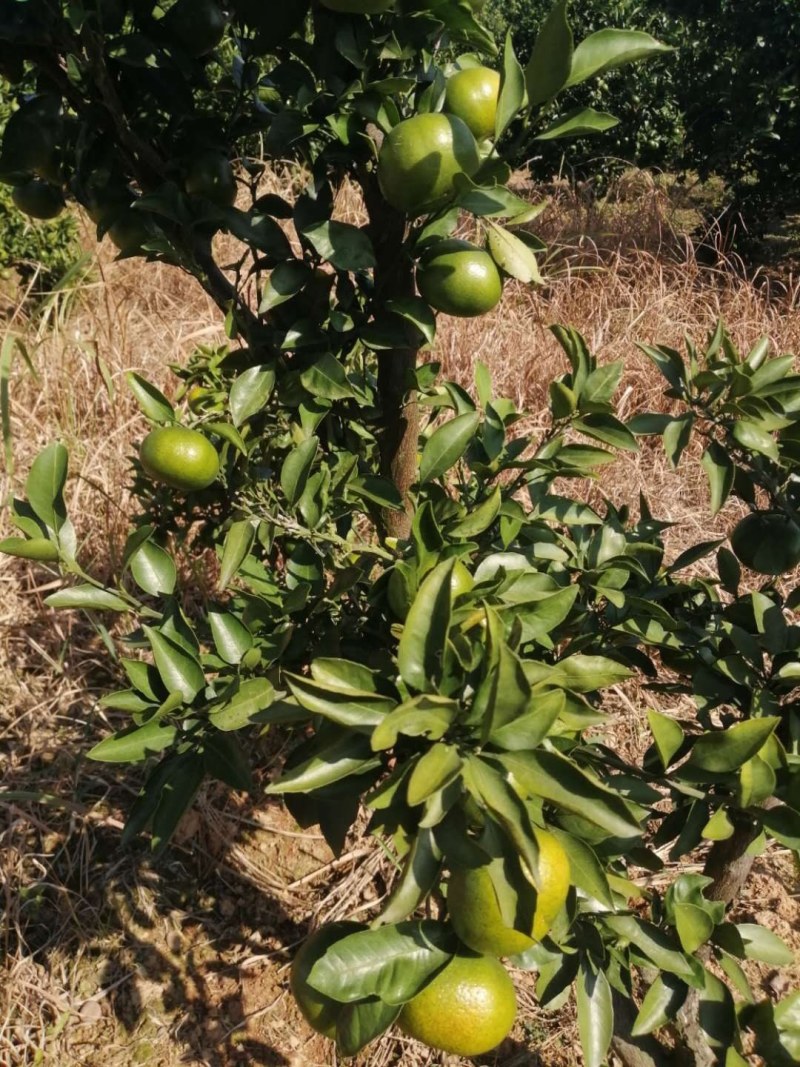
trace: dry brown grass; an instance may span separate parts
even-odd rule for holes
[[[105,726],[95,699],[109,679],[103,636],[78,619],[54,615],[41,605],[54,576],[0,556],[0,779],[16,796],[0,809],[0,884],[5,910],[0,945],[6,980],[0,980],[0,1064],[121,1065],[132,1064],[287,1064],[298,1067],[336,1062],[328,1046],[307,1031],[285,992],[286,966],[293,946],[311,923],[374,907],[386,891],[390,870],[379,854],[363,855],[355,837],[339,865],[314,835],[300,835],[279,805],[251,807],[215,791],[205,793],[166,865],[153,870],[142,853],[117,848],[123,812],[137,783],[85,762],[82,755]],[[800,286],[790,277],[783,285],[743,276],[732,262],[704,266],[692,244],[675,234],[661,191],[646,185],[603,211],[562,191],[541,227],[560,247],[547,264],[548,284],[541,292],[510,285],[500,309],[480,321],[442,320],[436,354],[446,375],[470,387],[477,359],[490,365],[497,389],[530,412],[531,425],[545,425],[547,383],[566,370],[566,361],[547,328],[552,322],[572,323],[602,360],[625,360],[622,412],[662,406],[661,381],[633,343],[644,340],[680,346],[685,332],[701,340],[723,316],[736,343],[746,347],[766,333],[779,351],[795,351],[800,341]],[[111,262],[103,249],[93,282],[63,297],[72,304],[43,330],[19,312],[3,326],[24,338],[36,375],[17,357],[11,375],[14,470],[2,472],[0,490],[18,489],[33,456],[56,437],[71,448],[68,505],[77,522],[86,566],[112,570],[127,528],[129,456],[145,425],[123,381],[126,370],[137,370],[171,394],[176,386],[168,364],[184,362],[194,344],[224,340],[217,315],[193,283],[170,268]],[[659,447],[646,444],[640,456],[619,463],[603,476],[602,490],[635,506],[640,489],[653,500],[658,513],[676,523],[673,547],[710,534],[704,483],[693,467],[671,472]],[[549,1017],[535,1005],[528,979],[520,979],[521,1019],[513,1041],[483,1063],[561,1067],[580,1063],[570,1012]],[[387,1036],[358,1061],[369,1066],[440,1064],[442,1058]],[[634,747],[642,741],[636,695],[621,691],[613,709],[619,738]],[[357,217],[352,198],[338,204],[341,218]],[[714,528],[724,529],[731,516],[723,512]]]

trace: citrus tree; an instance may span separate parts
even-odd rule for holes
[[[498,304],[507,277],[536,284],[541,243],[526,227],[541,210],[511,193],[504,156],[533,131],[543,141],[605,130],[615,120],[598,110],[558,111],[561,89],[665,49],[641,31],[599,31],[575,45],[564,0],[557,1],[524,62],[483,28],[476,0],[325,0],[278,7],[237,0],[230,20],[215,1],[17,0],[0,15],[0,38],[22,64],[18,106],[5,128],[0,168],[4,181],[78,201],[123,255],[167,262],[193,276],[221,310],[229,343],[190,354],[172,400],[134,373],[129,383],[152,427],[141,444],[132,482],[139,506],[114,584],[87,573],[64,496],[69,456],[57,441],[38,457],[9,513],[19,532],[1,550],[59,568],[65,580],[48,604],[118,617],[115,659],[123,685],[101,701],[120,726],[89,753],[95,761],[144,765],[143,786],[129,813],[124,840],[145,832],[160,851],[206,777],[253,791],[247,739],[273,728],[295,741],[265,792],[282,797],[301,826],[318,825],[337,852],[361,811],[398,865],[394,888],[368,924],[335,923],[315,932],[295,959],[291,986],[309,1022],[351,1056],[395,1023],[436,1049],[477,1056],[504,1039],[517,1015],[513,985],[500,957],[535,973],[540,1002],[557,1006],[574,992],[585,1063],[602,1065],[612,1044],[625,1063],[744,1063],[742,1033],[752,1029],[771,1063],[794,1062],[799,1000],[760,1004],[740,960],[789,961],[791,953],[770,931],[728,919],[754,855],[772,839],[800,849],[796,595],[775,577],[800,559],[794,468],[800,463],[800,380],[762,344],[744,356],[719,327],[703,351],[644,348],[665,375],[674,413],[620,420],[613,406],[623,367],[600,364],[574,329],[553,327],[565,372],[549,385],[551,422],[543,431],[523,432],[516,404],[493,393],[491,367],[477,365],[474,391],[441,380],[432,361],[438,314],[479,315]],[[712,540],[666,561],[663,523],[642,499],[638,516],[607,499],[593,508],[565,488],[637,449],[640,435],[660,435],[675,465],[697,435],[715,511],[734,493],[752,509],[727,546]],[[607,737],[603,694],[633,678],[681,701],[681,717],[649,711],[649,744],[625,754]],[[213,599],[187,609],[187,564],[212,570]],[[337,217],[343,187],[359,197],[361,225]],[[264,192],[264,171],[290,165],[284,193]],[[704,874],[680,867],[701,848]]]

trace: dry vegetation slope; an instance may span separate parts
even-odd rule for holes
[[[47,612],[41,604],[55,577],[46,570],[0,558],[0,779],[16,796],[0,810],[0,884],[5,912],[0,945],[0,1064],[119,1065],[135,1064],[283,1064],[299,1067],[336,1062],[332,1049],[303,1025],[286,991],[286,964],[310,922],[368,911],[387,889],[387,864],[354,837],[342,860],[334,862],[320,838],[298,832],[278,803],[253,805],[212,790],[184,823],[169,860],[153,870],[143,851],[118,849],[122,815],[136,785],[135,774],[122,782],[81,755],[106,728],[95,700],[108,681],[108,657],[100,636],[85,620]],[[544,422],[547,383],[567,367],[546,326],[553,322],[573,323],[603,360],[626,360],[622,412],[660,405],[661,382],[633,345],[637,339],[680,345],[684,332],[702,340],[720,314],[742,347],[766,332],[780,351],[795,351],[800,343],[800,286],[747,281],[731,269],[701,267],[690,244],[673,239],[658,191],[647,185],[638,197],[602,214],[563,197],[543,218],[545,237],[564,242],[568,251],[553,261],[547,293],[510,290],[498,312],[477,322],[443,321],[438,352],[445,374],[470,386],[475,359],[491,366],[497,388]],[[168,268],[110,262],[104,251],[94,281],[61,298],[44,332],[15,313],[3,327],[24,337],[36,374],[17,358],[10,374],[15,471],[1,476],[3,498],[19,483],[38,449],[60,437],[73,456],[67,496],[83,542],[82,559],[101,570],[114,564],[125,533],[129,456],[145,425],[124,385],[124,371],[134,368],[171,392],[170,363],[184,361],[194,344],[223,341],[216,314],[195,287]],[[710,535],[703,484],[694,473],[669,471],[659,448],[645,446],[639,458],[623,460],[605,476],[604,490],[635,505],[640,489],[647,492],[661,515],[676,522],[675,542]],[[481,1063],[559,1066],[581,1063],[569,1010],[556,1016],[539,1011],[522,977],[520,1022],[510,1042]],[[796,885],[784,856],[763,859],[741,911],[789,936],[799,923]],[[440,1063],[442,1059],[409,1042],[386,1037],[358,1061],[365,1065]],[[619,739],[636,744],[636,693],[620,695]],[[262,760],[265,777],[281,753],[270,738]],[[724,529],[733,511],[716,521]],[[774,977],[763,968],[765,989]]]

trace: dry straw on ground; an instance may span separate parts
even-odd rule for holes
[[[111,677],[103,635],[79,618],[48,612],[41,603],[55,577],[46,570],[0,557],[0,773],[3,789],[15,792],[0,809],[0,886],[4,908],[0,994],[0,1064],[46,1064],[126,1067],[130,1064],[284,1064],[299,1067],[336,1063],[331,1047],[304,1026],[286,991],[286,969],[293,950],[312,922],[368,913],[388,890],[392,866],[354,836],[337,862],[317,835],[300,833],[280,805],[247,802],[210,788],[185,823],[167,864],[153,870],[139,850],[120,851],[118,840],[126,805],[137,785],[135,774],[121,780],[82,756],[106,727],[96,701]],[[745,277],[732,261],[703,265],[695,247],[671,228],[671,202],[659,185],[642,179],[603,208],[564,189],[542,218],[541,232],[555,245],[545,290],[528,291],[511,283],[498,311],[478,321],[442,320],[436,354],[446,375],[470,387],[477,359],[491,367],[497,390],[529,411],[531,426],[544,425],[547,382],[566,370],[566,360],[546,327],[558,321],[578,327],[602,361],[624,359],[622,413],[662,407],[661,380],[634,344],[637,339],[680,346],[685,333],[701,342],[721,315],[737,343],[746,348],[766,333],[780,352],[795,351],[800,343],[800,283]],[[194,345],[223,342],[218,315],[192,282],[170,268],[111,262],[104,248],[89,281],[58,297],[44,328],[18,311],[5,319],[4,330],[24,340],[33,369],[15,357],[10,377],[14,469],[2,472],[1,494],[18,487],[37,450],[58,437],[71,449],[68,505],[77,523],[85,565],[111,574],[127,529],[129,459],[146,426],[123,382],[133,368],[174,394],[170,364],[184,362]],[[603,475],[602,491],[636,507],[639,491],[647,492],[659,514],[675,523],[670,550],[711,535],[704,484],[691,465],[675,474],[658,446],[645,445],[640,456],[621,461]],[[521,1018],[511,1041],[481,1063],[558,1067],[581,1063],[570,1009],[548,1014],[537,1008],[529,979],[520,976]],[[781,856],[760,860],[755,886],[742,905],[743,913],[765,922],[763,901],[790,935],[798,923],[797,884]],[[444,1060],[414,1044],[390,1035],[357,1061],[370,1067],[434,1064]],[[614,702],[616,739],[632,748],[641,743],[641,700],[627,689]],[[259,757],[266,778],[281,741],[269,739]],[[342,199],[341,216],[354,217],[353,198]],[[723,532],[734,513],[725,512],[712,528]]]

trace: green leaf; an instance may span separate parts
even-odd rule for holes
[[[24,559],[45,562],[57,562],[60,555],[58,545],[48,539],[39,537],[31,538],[11,537],[0,541],[0,553]]]
[[[687,767],[716,774],[725,774],[736,770],[759,752],[765,742],[772,734],[781,720],[777,716],[748,720],[734,725],[724,730],[715,730],[703,734],[694,741]]]
[[[376,995],[387,1004],[400,1005],[408,1001],[449,962],[455,947],[453,935],[445,925],[431,920],[410,921],[354,933],[336,941],[313,966],[307,981],[316,990],[341,1003],[351,1003]]]
[[[161,722],[153,720],[140,727],[136,727],[103,740],[89,751],[88,757],[96,761],[114,763],[131,763],[140,762],[150,755],[160,752],[172,744],[178,732],[174,726],[165,726]]]
[[[371,998],[367,1000],[345,1005],[336,1020],[336,1047],[339,1054],[346,1058],[352,1057],[387,1030],[395,1021],[401,1010],[400,1006],[387,1004],[378,998]]]
[[[614,900],[604,868],[590,846],[580,839],[555,827],[549,826],[548,830],[561,844],[569,859],[571,876],[571,882],[591,899],[598,901],[611,910],[615,910]]]
[[[313,397],[331,400],[338,400],[350,398],[354,395],[353,389],[348,380],[342,363],[331,353],[325,353],[320,357],[300,375],[301,384]]]
[[[759,813],[765,830],[780,843],[796,852],[800,852],[800,813],[784,804]]]
[[[736,928],[741,936],[743,942],[746,958],[755,960],[775,966],[790,966],[796,962],[795,955],[782,939],[765,927],[754,924],[743,924],[737,923]]]
[[[684,740],[684,731],[677,721],[652,709],[648,709],[647,714],[648,720],[664,770],[669,766]]]
[[[153,627],[143,626],[144,632],[152,648],[156,666],[160,676],[168,692],[180,692],[187,703],[191,703],[194,699],[205,687],[205,678],[202,666],[197,658],[174,640]]]
[[[346,731],[327,743],[319,745],[314,753],[301,763],[286,770],[280,778],[265,789],[267,795],[306,793],[325,787],[350,776],[364,773],[379,765],[379,761],[371,753],[368,742],[361,735]]]
[[[688,956],[677,948],[670,938],[655,926],[634,916],[603,916],[603,923],[619,937],[635,946],[640,953],[660,970],[673,974],[695,988],[702,984],[702,968],[699,962]]]
[[[47,597],[44,602],[48,606],[56,609],[95,610],[123,612],[132,610],[132,605],[115,594],[107,590],[97,588],[88,584],[70,587],[59,591]]]
[[[255,539],[255,526],[251,520],[240,520],[232,524],[225,537],[220,564],[220,573],[217,585],[218,589],[224,590],[237,572],[248,555]]]
[[[274,687],[267,678],[251,678],[239,682],[237,690],[221,704],[213,705],[209,711],[209,719],[215,728],[223,732],[239,730],[250,724],[256,715],[270,707],[276,696]]]
[[[420,463],[419,478],[421,484],[440,477],[459,461],[474,438],[481,419],[477,412],[470,412],[451,419],[435,431],[425,444]]]
[[[273,391],[276,380],[275,370],[271,367],[263,365],[249,368],[237,376],[230,388],[229,406],[234,427],[240,427],[250,418],[265,408]]]
[[[285,459],[281,470],[280,479],[281,487],[290,505],[295,505],[303,494],[309,474],[318,450],[319,441],[316,436],[312,436],[292,450]]]
[[[676,903],[673,908],[676,929],[683,949],[690,954],[695,953],[711,936],[714,930],[715,924],[711,916],[702,908],[690,903]]]
[[[304,677],[286,674],[285,679],[293,695],[300,705],[313,714],[320,715],[343,726],[369,734],[396,706],[396,700],[377,694],[373,691],[363,691],[342,685],[334,685],[329,682],[320,683]]]
[[[297,260],[290,260],[276,266],[271,273],[264,287],[258,313],[263,315],[291,299],[299,293],[311,279],[312,273],[306,264]]]
[[[568,81],[571,72],[574,47],[573,35],[567,16],[567,0],[558,0],[551,10],[536,39],[531,57],[525,72],[525,76],[530,104],[536,106],[544,103],[555,97]]]
[[[233,665],[239,664],[246,652],[253,648],[253,636],[240,619],[232,613],[217,609],[208,611],[208,619],[214,644],[218,655],[227,663]]]
[[[604,29],[591,34],[576,47],[572,61],[571,72],[566,86],[576,85],[596,75],[619,67],[628,63],[650,58],[674,50],[669,46],[663,45],[645,32],[615,29]]]
[[[555,752],[538,751],[522,753],[507,753],[498,757],[499,762],[512,774],[518,786],[533,798],[540,798],[585,818],[614,836],[625,838],[641,835],[641,828],[637,819],[618,794],[592,780],[579,768],[565,757]]]
[[[205,736],[203,742],[203,754],[206,773],[215,779],[222,782],[239,791],[254,792],[255,786],[248,761],[237,738],[232,734],[225,734],[214,732]]]
[[[589,108],[579,108],[559,117],[541,133],[536,136],[533,140],[548,141],[563,138],[579,137],[604,132],[618,125],[619,119],[612,115]]]
[[[484,533],[492,524],[499,514],[503,501],[501,486],[497,486],[489,496],[476,507],[468,513],[466,517],[448,528],[449,537],[469,539]]]
[[[426,900],[436,883],[442,864],[442,855],[436,844],[432,829],[423,828],[417,834],[406,857],[402,873],[392,890],[387,904],[376,921],[380,925],[389,925],[402,921]]]
[[[566,701],[564,692],[558,688],[545,692],[537,692],[530,698],[530,709],[509,721],[506,725],[493,728],[489,738],[491,744],[498,748],[508,751],[523,751],[535,748],[547,737],[556,722],[565,709]]]
[[[658,974],[650,986],[633,1025],[632,1036],[636,1037],[647,1035],[664,1026],[674,1019],[686,1000],[688,988],[683,982],[668,974]]]
[[[301,229],[302,236],[310,243],[321,258],[340,270],[345,271],[369,270],[375,266],[375,253],[369,237],[365,231],[350,224],[329,220],[325,220]]]
[[[576,985],[576,991],[578,1022],[585,1067],[603,1067],[613,1034],[614,1017],[611,988],[603,971],[595,971],[584,959]]]
[[[66,519],[66,511],[63,498],[63,491],[67,476],[69,455],[65,447],[57,442],[45,448],[34,460],[26,482],[26,492],[29,503],[35,514],[51,531],[58,532]]]
[[[385,306],[387,311],[404,319],[416,328],[427,344],[434,345],[436,333],[436,318],[430,306],[420,297],[410,296],[412,297],[396,297],[386,301]]]
[[[575,654],[559,661],[555,665],[548,678],[549,684],[559,685],[574,692],[581,693],[592,692],[621,682],[631,677],[633,672],[622,664],[606,657]]]
[[[780,459],[777,443],[773,436],[754,423],[746,420],[738,420],[733,427],[733,435],[735,439],[742,447],[748,451],[764,455],[776,462]]]
[[[407,799],[410,807],[416,807],[456,778],[460,773],[463,763],[456,747],[439,742],[433,745],[417,762],[408,781]]]
[[[727,500],[733,487],[735,472],[735,467],[727,451],[718,442],[711,442],[702,455],[701,464],[708,478],[711,492],[711,511],[714,516],[720,510]]]
[[[705,975],[705,987],[701,994],[698,1014],[700,1025],[707,1036],[711,1048],[725,1049],[734,1044],[738,1029],[735,1004],[728,988],[716,977],[706,970]]]
[[[523,106],[525,98],[525,80],[521,66],[514,51],[511,32],[507,31],[503,54],[503,60],[500,90],[495,118],[495,140],[499,140],[504,132],[508,128]]]
[[[175,831],[182,817],[191,805],[204,777],[204,763],[197,753],[189,752],[179,757],[171,769],[170,774],[162,788],[160,797],[152,821],[152,837],[151,846],[154,851],[160,852],[165,848]]]
[[[373,750],[380,751],[393,747],[397,742],[399,736],[418,737],[423,736],[433,741],[438,741],[444,736],[458,714],[459,708],[458,703],[452,699],[435,695],[422,695],[404,703],[388,714],[374,730],[371,741]]]
[[[171,556],[163,549],[148,539],[131,555],[130,562],[131,574],[139,587],[145,592],[154,596],[173,594],[177,580],[177,568]]]
[[[639,452],[639,447],[635,437],[627,427],[614,416],[604,413],[590,414],[583,416],[572,423],[574,429],[613,447],[632,452]]]
[[[452,594],[451,583],[455,560],[451,559],[436,566],[424,580],[409,610],[398,647],[397,659],[400,675],[409,687],[419,692],[435,692],[438,679],[442,677],[450,624],[452,605]]]
[[[134,372],[127,372],[126,380],[140,407],[145,416],[153,422],[160,423],[171,423],[175,421],[175,415],[174,408],[163,394],[156,387]]]
[[[497,265],[508,275],[524,283],[544,284],[536,257],[532,249],[518,237],[489,219],[488,240],[489,250]]]

